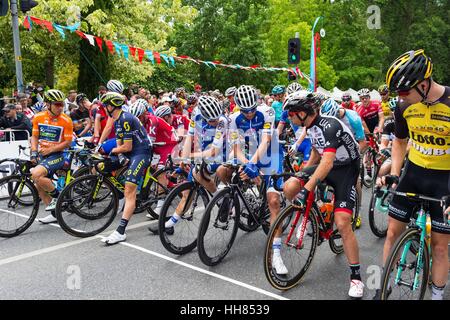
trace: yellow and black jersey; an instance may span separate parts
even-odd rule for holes
[[[393,116],[393,114],[389,106],[389,101],[386,102],[382,101],[381,104],[381,108],[382,108],[385,119],[392,118]]]
[[[412,147],[409,153],[409,160],[421,167],[429,169],[442,170],[450,170],[450,87],[446,87],[444,94],[435,104],[428,106],[422,103],[408,105],[403,102],[399,103],[395,111],[395,134],[397,138],[404,139],[409,136],[412,141]]]

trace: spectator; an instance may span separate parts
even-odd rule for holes
[[[32,127],[31,123],[25,115],[20,113],[18,114],[16,110],[16,106],[13,104],[8,104],[3,108],[4,116],[0,120],[0,128],[16,130],[22,130],[13,134],[15,140],[27,140],[31,133]],[[6,138],[10,141],[10,136]],[[28,134],[25,132],[27,130]]]
[[[105,86],[101,85],[98,88],[98,93],[97,97],[93,100],[93,103],[95,103],[99,102],[102,95],[103,95],[107,92],[107,88]]]
[[[21,104],[20,103],[16,103],[15,105],[17,114],[23,114],[23,109]]]
[[[195,93],[197,96],[198,97],[202,95],[202,86],[200,84],[196,84],[194,88],[195,92]]]
[[[64,102],[64,113],[68,115],[70,115],[71,111],[71,109],[76,108],[77,106],[75,101],[77,94],[76,90],[70,90],[67,97]],[[70,105],[71,103],[72,105],[72,106]]]
[[[27,96],[24,94],[19,94],[18,99],[18,101],[21,106],[21,111],[30,121],[31,122],[34,117],[35,113],[34,112],[30,107],[29,109],[28,101],[29,103]]]
[[[78,107],[71,112],[70,116],[72,120],[73,124],[73,130],[77,137],[81,137],[92,136],[91,131],[90,131],[92,127],[91,114],[90,112],[93,104],[89,101],[86,95],[81,93],[76,98],[76,102]]]

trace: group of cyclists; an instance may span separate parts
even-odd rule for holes
[[[212,194],[218,190],[218,183],[229,184],[233,172],[226,162],[241,163],[240,180],[251,180],[257,184],[265,181],[271,224],[275,221],[281,209],[281,190],[294,207],[303,208],[310,193],[324,180],[335,190],[334,221],[341,236],[350,271],[349,297],[363,298],[364,286],[362,280],[358,241],[352,228],[352,217],[357,197],[361,198],[360,167],[367,160],[362,155],[368,146],[367,135],[381,135],[380,156],[392,158],[380,171],[376,184],[385,185],[392,180],[399,191],[415,192],[434,197],[441,197],[450,194],[450,88],[436,83],[432,78],[432,61],[422,50],[407,52],[395,60],[387,71],[386,83],[378,89],[383,101],[371,100],[369,89],[358,90],[360,103],[355,103],[349,93],[344,93],[340,102],[316,92],[310,92],[297,83],[274,87],[272,91],[273,101],[263,98],[255,87],[248,85],[228,88],[224,93],[226,104],[215,94],[187,94],[183,88],[176,91],[174,96],[163,95],[157,108],[138,96],[128,100],[124,93],[124,86],[118,79],[107,82],[107,91],[92,102],[82,92],[76,96],[79,119],[90,118],[91,126],[81,125],[63,112],[65,96],[61,91],[54,89],[45,92],[44,98],[46,109],[34,116],[31,144],[31,159],[36,165],[30,172],[48,212],[54,210],[59,192],[50,178],[66,165],[65,152],[71,145],[75,136],[89,136],[97,151],[112,158],[111,165],[115,168],[126,166],[124,194],[119,206],[122,211],[122,217],[116,230],[102,240],[109,246],[126,240],[126,228],[135,210],[137,188],[154,156],[159,155],[159,166],[164,166],[169,156],[181,159],[180,167],[188,171],[191,163],[188,159],[202,159],[208,164],[202,172],[192,171],[193,178]],[[442,299],[448,275],[448,246],[450,230],[449,222],[444,220],[443,209],[437,206],[431,208],[432,228],[432,299]],[[399,197],[394,197],[389,206],[389,225],[383,252],[383,265],[395,241],[408,224],[414,205]],[[312,174],[304,186],[296,176],[284,181],[269,178],[283,172],[284,144],[290,131],[293,137],[288,152],[302,154],[301,170],[309,170]],[[289,273],[280,253],[283,244],[280,229],[274,238],[272,263],[276,273],[281,275]],[[180,210],[164,223],[165,232],[171,234],[184,213]],[[39,220],[45,224],[57,221],[53,213]],[[158,224],[149,228],[152,233],[159,234]],[[156,210],[160,210],[164,203],[163,199],[158,201]],[[162,176],[160,183],[167,185],[169,181]]]

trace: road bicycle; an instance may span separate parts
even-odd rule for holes
[[[379,135],[377,135],[370,133],[365,135],[368,139],[368,147],[363,153],[361,157],[362,161],[361,162],[361,168],[360,172],[361,178],[362,183],[365,187],[370,188],[374,185],[380,167],[382,163],[381,158],[378,156],[379,152],[378,139]],[[368,179],[366,180],[366,176]]]
[[[389,190],[388,192],[394,195],[407,198],[409,201],[416,202],[418,208],[415,212],[416,218],[399,237],[394,244],[386,261],[381,281],[381,300],[423,300],[429,283],[432,262],[431,255],[431,223],[429,211],[429,206],[431,202],[438,202],[444,211],[450,203],[450,196],[446,196],[439,199],[413,193],[408,193]],[[443,215],[444,223],[450,224],[449,215],[444,213]]]
[[[335,227],[334,222],[334,191],[332,187],[323,182],[316,187],[315,192],[310,192],[305,207],[301,208],[291,205],[285,208],[279,215],[271,228],[266,241],[264,260],[264,269],[266,277],[271,285],[275,288],[281,290],[287,290],[297,285],[302,279],[311,265],[317,249],[324,241],[328,240],[331,251],[336,254],[341,254],[344,250],[341,236]],[[277,274],[272,264],[273,254],[273,242],[275,237],[280,237],[279,234],[280,229],[282,242],[280,253],[289,273],[285,275],[281,275]],[[298,178],[302,186],[304,186],[312,173],[301,171],[297,173],[286,173],[279,176],[286,178],[293,177]],[[356,209],[359,205],[359,200],[357,196],[352,219],[352,229],[355,230],[357,220],[359,213]]]

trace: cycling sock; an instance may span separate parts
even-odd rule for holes
[[[443,296],[445,287],[445,285],[441,287],[436,286],[433,282],[432,285],[432,300],[443,300]]]
[[[181,218],[177,213],[173,213],[175,214],[167,221],[166,220],[165,227],[165,228],[169,228],[174,226],[179,220]]]
[[[161,208],[164,204],[165,200],[158,200],[156,208]]]
[[[276,255],[280,255],[281,243],[281,238],[274,238],[272,247],[273,249],[273,254]]]
[[[49,192],[47,192],[51,197],[55,199],[58,198],[58,197],[60,193],[57,189],[56,187],[53,191]]]
[[[120,222],[119,227],[115,230],[118,232],[122,235],[125,233],[125,229],[129,221],[123,218],[122,218]]]
[[[357,264],[350,264],[351,274],[351,280],[357,280],[361,281],[360,270],[360,265],[359,263]]]

